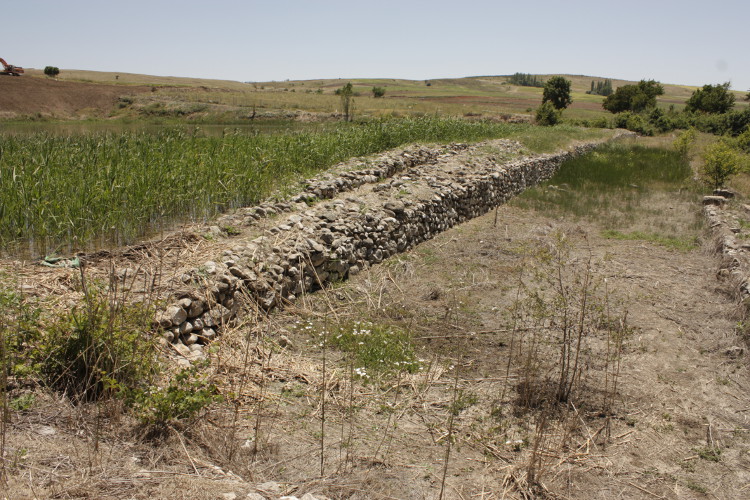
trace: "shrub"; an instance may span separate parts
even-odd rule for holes
[[[737,152],[729,145],[726,142],[720,141],[707,147],[703,156],[704,163],[700,172],[702,180],[712,188],[717,189],[723,186],[729,178],[738,172],[741,160]]]
[[[726,113],[734,106],[735,96],[729,91],[730,85],[729,81],[722,84],[712,85],[704,85],[702,89],[695,90],[686,103],[686,111],[696,111],[708,113]]]
[[[28,347],[38,345],[42,336],[42,330],[40,322],[40,309],[31,304],[20,294],[0,284],[0,370],[5,370],[6,375],[24,378],[38,374],[38,357],[29,357],[26,351]]]
[[[50,77],[54,77],[58,76],[60,72],[59,68],[51,66],[46,66],[44,70],[45,75]]]
[[[724,114],[725,124],[725,132],[733,136],[739,135],[750,128],[750,108],[746,108],[741,111],[734,111]]]
[[[44,342],[34,354],[40,358],[40,370],[44,380],[48,386],[66,393],[75,400],[93,401],[106,396],[116,396],[150,381],[158,369],[154,344],[143,332],[150,330],[150,320],[153,316],[152,311],[141,305],[125,305],[101,295],[91,288],[87,293],[82,309],[73,309],[53,325]]]
[[[737,137],[736,142],[736,147],[745,153],[750,154],[750,128],[747,128],[744,132]]]
[[[538,125],[547,126],[552,126],[556,124],[560,121],[560,111],[556,109],[551,102],[545,102],[537,108],[536,113],[535,120]]]
[[[632,111],[637,112],[656,106],[656,97],[664,93],[663,85],[653,80],[642,80],[636,85],[627,85],[617,88],[615,92],[607,97],[604,101],[602,105],[604,109],[613,113],[618,113],[626,111]]]
[[[682,156],[685,158],[689,157],[690,148],[693,146],[697,138],[697,132],[693,127],[681,133],[674,141],[673,144],[674,149]]]
[[[649,123],[642,115],[630,112],[623,112],[615,115],[614,123],[616,128],[622,128],[636,132],[643,135],[650,136],[654,133],[652,126]]]
[[[128,402],[134,409],[136,417],[144,424],[156,427],[164,427],[172,425],[181,420],[189,420],[195,417],[200,411],[213,402],[219,399],[216,386],[210,382],[205,374],[199,371],[206,365],[195,363],[189,367],[181,369],[170,381],[166,388],[150,384],[147,388],[130,391],[128,398]]]
[[[372,88],[373,97],[376,98],[380,98],[384,96],[387,90],[383,87],[378,87],[376,86]]]
[[[602,116],[592,120],[591,122],[591,126],[597,128],[611,128],[611,124],[607,118]]]

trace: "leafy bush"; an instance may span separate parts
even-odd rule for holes
[[[725,129],[724,133],[734,136],[737,136],[750,129],[750,108],[746,108],[741,111],[733,111],[725,114]]]
[[[155,344],[148,335],[154,310],[143,305],[126,305],[109,293],[103,293],[90,286],[84,288],[86,297],[81,307],[65,313],[48,327],[43,326],[39,309],[24,300],[23,296],[0,286],[0,370],[17,377],[35,377],[48,387],[65,393],[75,401],[93,401],[111,397],[121,397],[142,423],[155,426],[171,425],[178,421],[191,418],[213,401],[217,400],[216,389],[200,371],[203,365],[197,363],[177,373],[164,388],[154,383],[161,368]],[[26,395],[12,400],[9,406],[20,412],[33,404],[33,396]]]
[[[689,156],[690,148],[693,146],[697,138],[697,132],[693,127],[681,133],[674,141],[673,144],[674,149],[683,157],[688,158]]]
[[[535,118],[537,125],[548,126],[552,126],[560,122],[560,111],[554,107],[554,105],[550,102],[545,102],[537,108]]]
[[[730,81],[723,84],[711,85],[704,85],[702,89],[695,90],[686,103],[686,111],[696,111],[708,113],[726,113],[734,106],[735,97],[730,91]]]
[[[210,382],[207,376],[200,371],[205,364],[195,363],[189,367],[181,369],[170,381],[166,387],[160,387],[156,385],[150,385],[146,388],[129,391],[128,402],[133,408],[138,419],[144,424],[159,427],[164,427],[172,425],[181,420],[189,420],[195,417],[200,411],[213,402],[219,400],[216,386]]]
[[[618,113],[626,111],[638,112],[656,106],[656,97],[664,93],[663,85],[653,80],[641,80],[637,85],[627,85],[617,88],[616,91],[605,99],[602,105],[604,109],[613,113]]]
[[[615,115],[614,123],[616,128],[622,128],[636,132],[643,135],[650,136],[654,134],[654,130],[652,126],[645,117],[639,114],[630,112],[623,112]]]
[[[722,140],[707,147],[703,156],[704,163],[700,172],[702,180],[711,187],[715,189],[722,187],[730,177],[737,173],[739,170],[741,160],[738,154],[730,145]]]
[[[154,343],[143,332],[148,331],[153,314],[151,310],[139,305],[124,305],[99,295],[97,291],[90,289],[82,308],[70,311],[52,326],[44,341],[32,355],[38,356],[42,378],[49,387],[63,391],[75,400],[91,401],[107,396],[116,396],[150,381],[158,368]]]
[[[373,97],[376,98],[380,98],[384,96],[387,90],[383,87],[378,87],[376,86],[372,88]]]
[[[736,138],[736,148],[745,153],[750,154],[750,128],[748,128]]]
[[[44,73],[45,75],[50,77],[54,77],[58,76],[60,72],[59,68],[51,66],[46,66],[44,69]]]
[[[611,124],[609,120],[605,117],[602,117],[604,116],[593,119],[590,124],[591,127],[600,128],[611,128]]]

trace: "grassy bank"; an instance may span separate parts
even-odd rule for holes
[[[693,178],[693,173],[687,160],[675,151],[664,147],[648,147],[627,142],[609,143],[593,152],[565,163],[554,177],[547,183],[526,191],[513,202],[519,206],[534,209],[560,217],[591,220],[601,225],[603,236],[614,239],[650,241],[673,249],[687,250],[695,246],[700,219],[690,207],[695,205],[699,190]],[[684,212],[680,210],[683,206],[688,208]]]
[[[527,141],[534,150],[554,149],[561,143],[602,133],[561,126],[556,131],[538,129],[527,125],[428,118],[345,124],[319,132],[256,134],[232,133],[219,137],[177,130],[154,133],[132,132],[57,136],[42,134],[4,137],[0,149],[0,188],[4,194],[0,214],[0,240],[6,250],[14,243],[31,242],[32,253],[45,252],[54,247],[81,248],[93,240],[112,237],[115,243],[126,243],[164,224],[208,218],[225,210],[256,203],[272,193],[298,184],[300,180],[345,159],[375,153],[413,142],[474,141],[498,137],[513,137]]]

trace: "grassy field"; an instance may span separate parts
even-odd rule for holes
[[[473,141],[499,137],[518,138],[534,151],[552,150],[573,139],[601,136],[604,132],[565,127],[549,130],[528,125],[429,118],[341,124],[316,131],[264,134],[229,133],[222,136],[208,136],[196,131],[170,130],[157,133],[107,133],[66,136],[39,134],[8,136],[4,139],[0,159],[0,187],[5,194],[0,221],[0,239],[5,247],[28,241],[33,254],[60,246],[77,249],[105,237],[117,244],[127,243],[147,232],[180,222],[201,220],[231,208],[253,204],[275,192],[297,186],[302,179],[345,159],[378,152],[413,142]]]
[[[510,203],[523,208],[529,208],[558,217],[593,221],[601,227],[603,236],[609,239],[650,241],[673,249],[688,250],[696,246],[695,234],[701,223],[698,213],[674,214],[675,205],[687,202],[696,206],[702,188],[693,178],[693,170],[687,159],[663,144],[644,145],[625,142],[614,142],[606,145],[591,153],[567,162],[550,181],[524,192]]]
[[[341,112],[341,102],[334,92],[348,82],[353,84],[355,92],[355,117],[444,115],[508,119],[512,115],[529,115],[541,102],[543,89],[510,85],[506,76],[484,76],[435,80],[371,79],[324,79],[297,81],[242,82],[72,70],[63,70],[58,79],[122,85],[152,85],[155,92],[139,96],[133,106],[124,106],[115,116],[129,116],[141,114],[156,116],[186,116],[202,120],[240,121],[255,113],[260,117],[276,117],[305,112],[330,116]],[[601,81],[604,77],[565,75],[572,83],[573,103],[564,115],[570,119],[590,119],[611,115],[601,108],[604,97],[586,94],[592,82]],[[658,105],[664,109],[673,104],[679,111],[696,88],[664,83],[665,94],[658,99]],[[384,98],[373,98],[371,91],[374,86],[386,88]],[[735,92],[738,109],[746,105],[743,92]],[[612,79],[613,87],[636,83],[624,80]],[[28,76],[41,76],[40,70],[29,70]],[[553,75],[539,75],[543,81]]]

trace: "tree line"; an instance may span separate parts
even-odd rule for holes
[[[508,78],[508,82],[514,85],[522,86],[535,87],[544,87],[545,82],[536,75],[521,73],[516,72]]]
[[[612,83],[610,79],[606,79],[603,81],[596,81],[592,80],[591,85],[591,89],[585,93],[595,95],[608,96],[612,94],[613,90]]]

